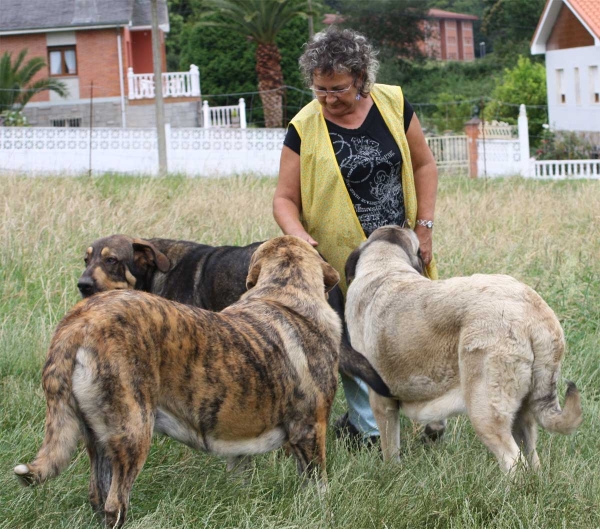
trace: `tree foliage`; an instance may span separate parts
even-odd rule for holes
[[[407,58],[423,58],[423,53],[420,45],[426,37],[423,21],[428,10],[427,3],[420,0],[340,0],[340,12],[343,17],[342,26],[351,28],[361,32],[379,47],[383,56],[401,56]]]
[[[255,42],[256,70],[260,95],[262,101],[266,127],[281,127],[283,123],[282,94],[281,89],[284,85],[281,63],[282,57],[276,42],[277,35],[296,18],[307,18],[313,7],[321,7],[316,0],[204,0],[204,4],[208,9],[202,16],[202,21],[198,24],[206,26],[217,26],[241,35]]]
[[[54,78],[43,78],[33,82],[35,75],[47,65],[42,57],[35,57],[25,62],[28,49],[22,49],[13,62],[12,54],[5,52],[0,59],[0,112],[7,110],[21,110],[35,94],[50,90],[63,97],[68,95],[67,86],[61,81]]]
[[[184,27],[181,39],[183,43],[178,68],[184,71],[188,69],[190,64],[195,64],[200,68],[202,93],[206,95],[251,93],[258,91],[258,81],[255,66],[256,42],[218,26],[209,27],[189,24]],[[300,90],[285,90],[283,101],[283,111],[284,125],[305,104],[310,101],[311,95],[302,91],[303,83],[298,66],[298,59],[308,38],[308,27],[306,19],[298,16],[277,34],[276,43],[281,51],[281,66],[285,85],[298,88]],[[250,95],[246,96],[249,114],[248,118],[250,122],[259,123],[263,121],[261,100]],[[211,104],[235,104],[241,95],[212,98]]]
[[[513,58],[519,55],[529,55],[529,44],[545,5],[545,0],[483,0],[485,7],[483,15],[482,31],[491,41],[495,53]]]
[[[547,123],[547,108],[546,71],[543,64],[532,62],[530,58],[521,56],[518,60],[516,66],[511,69],[505,69],[503,79],[492,92],[492,102],[486,106],[484,114],[487,120],[497,119],[516,125],[519,112],[519,104],[526,104],[529,121],[529,127],[532,145],[537,145],[543,129],[542,125]]]
[[[187,27],[197,21],[203,8],[203,0],[167,0],[168,6],[170,31],[166,39],[167,61],[167,65],[168,71],[177,71],[179,67],[182,49],[185,43],[184,36]]]

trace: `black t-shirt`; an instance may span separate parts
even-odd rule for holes
[[[391,224],[402,225],[405,219],[405,212],[402,188],[402,158],[400,150],[377,107],[374,103],[361,126],[355,129],[347,129],[325,120],[339,167],[360,223],[367,237],[378,227]],[[290,124],[283,143],[299,155],[302,141],[294,126]],[[404,128],[406,133],[414,112],[413,107],[404,99]]]

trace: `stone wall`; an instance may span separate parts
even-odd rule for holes
[[[89,101],[80,103],[55,105],[45,104],[32,104],[25,107],[24,112],[31,126],[40,127],[46,127],[53,126],[53,120],[75,120],[65,126],[90,128],[90,106]],[[201,105],[199,101],[192,101],[165,103],[165,121],[174,128],[187,127],[198,127],[201,123]],[[112,98],[107,101],[93,101],[93,128],[117,128],[122,126],[121,102],[119,98]],[[142,105],[130,104],[126,100],[125,104],[126,116],[126,123],[128,128],[150,128],[155,127],[155,108],[153,104],[146,104]]]

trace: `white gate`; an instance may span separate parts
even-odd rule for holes
[[[469,158],[468,139],[466,135],[460,135],[456,136],[445,136],[427,137],[426,139],[436,161],[438,169],[447,172],[468,172],[469,164]]]

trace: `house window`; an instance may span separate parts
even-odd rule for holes
[[[51,120],[52,127],[59,127],[76,128],[81,127],[81,118],[68,118],[64,119],[59,119]]]
[[[577,66],[574,70],[575,95],[575,97],[577,106],[581,106],[581,99],[580,78],[580,74],[579,69]]]
[[[600,104],[600,81],[599,77],[598,66],[591,66],[589,69],[590,86],[591,98],[591,102],[594,104]]]
[[[48,47],[48,62],[51,76],[62,76],[77,75],[77,68],[76,51],[75,46],[57,46],[57,47]]]
[[[564,81],[564,69],[556,69],[556,78],[557,98],[559,104],[566,104],[565,82]]]

